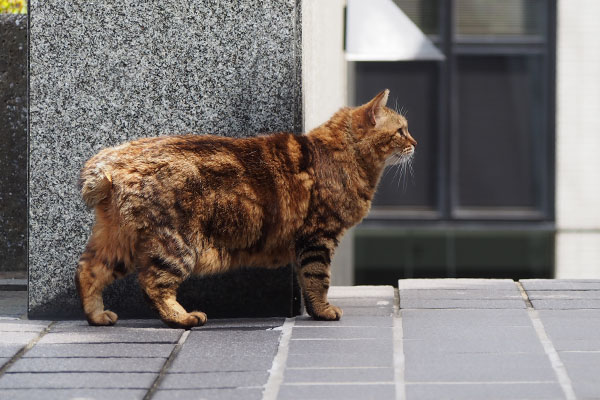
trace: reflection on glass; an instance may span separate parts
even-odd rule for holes
[[[545,0],[456,0],[456,31],[458,35],[508,36],[539,35],[543,33],[543,15]]]
[[[395,2],[406,15],[426,34],[431,35],[435,35],[439,34],[439,0],[394,0]]]

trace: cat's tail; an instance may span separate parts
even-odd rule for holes
[[[81,170],[80,181],[81,193],[84,201],[89,208],[93,208],[110,195],[113,186],[111,174],[108,168],[103,168],[102,165],[96,164],[91,165],[87,165]]]

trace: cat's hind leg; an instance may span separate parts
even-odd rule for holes
[[[75,279],[76,285],[84,312],[87,320],[90,325],[114,325],[118,318],[116,314],[109,310],[105,310],[102,295],[104,288],[114,281],[116,278],[125,274],[125,265],[121,262],[110,262],[106,259],[102,257],[94,250],[92,246],[88,245],[79,261]]]
[[[189,328],[203,325],[207,320],[206,314],[198,311],[187,312],[176,299],[178,286],[190,276],[197,262],[195,250],[188,244],[183,236],[170,230],[162,230],[153,234],[153,238],[145,245],[145,253],[144,258],[138,261],[138,276],[140,285],[152,306],[159,314],[160,318],[170,327],[190,329]]]

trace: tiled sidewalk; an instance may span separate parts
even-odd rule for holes
[[[0,293],[0,399],[54,399],[77,398],[104,399],[374,399],[486,399],[600,399],[600,281],[527,280],[516,283],[510,280],[441,280],[400,280],[398,292],[391,287],[336,287],[331,290],[330,300],[344,309],[343,320],[336,322],[314,321],[305,316],[294,318],[211,320],[203,327],[187,331],[165,328],[159,320],[125,320],[112,327],[90,327],[83,321],[50,322],[19,319],[25,310],[25,292]]]

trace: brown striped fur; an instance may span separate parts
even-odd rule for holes
[[[88,206],[95,209],[96,218],[91,237],[77,267],[76,283],[87,320],[94,325],[113,325],[117,319],[116,314],[103,308],[102,291],[111,282],[132,272],[138,272],[140,285],[163,321],[170,326],[188,328],[206,323],[206,315],[199,311],[187,312],[176,300],[177,287],[192,274],[214,274],[242,266],[274,268],[291,263],[295,264],[308,312],[316,319],[338,320],[343,311],[326,300],[330,279],[329,266],[334,250],[345,230],[358,223],[368,213],[379,178],[386,162],[391,158],[409,159],[416,144],[408,132],[405,118],[385,107],[388,95],[387,89],[363,106],[341,109],[327,122],[303,136],[283,133],[247,138],[233,138],[193,135],[141,139],[101,151],[87,162],[81,172],[82,197]]]

